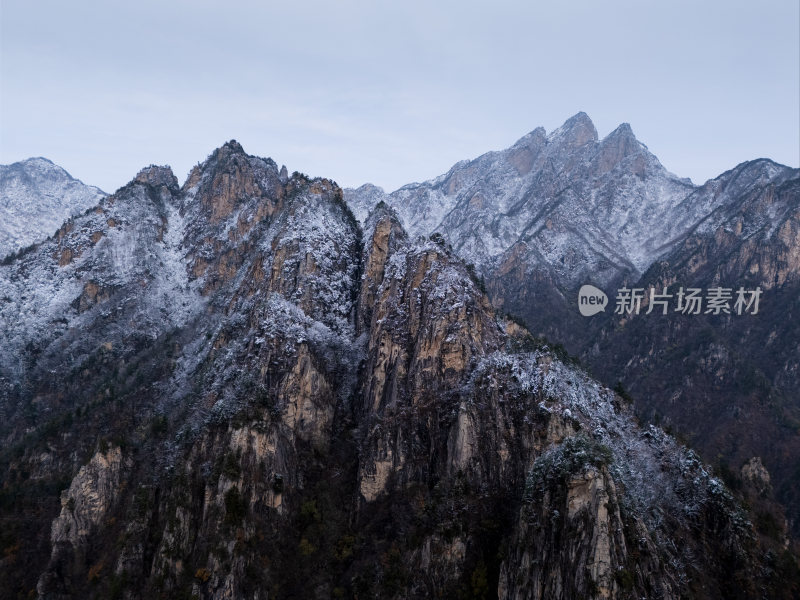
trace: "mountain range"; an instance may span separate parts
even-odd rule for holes
[[[798,171],[758,160],[699,187],[669,174],[624,125],[601,142],[587,116],[579,114],[549,136],[537,129],[510,149],[456,165],[447,175],[388,194],[372,186],[343,191],[330,179],[312,178],[249,154],[234,140],[215,150],[180,184],[168,167],[148,166],[118,191],[66,221],[49,237],[10,256],[0,268],[0,521],[0,596],[68,598],[793,598],[800,592],[800,572],[781,490],[786,481],[770,455],[744,443],[742,468],[730,453],[726,471],[701,444],[702,457],[662,427],[685,431],[668,408],[695,424],[703,406],[717,428],[737,423],[710,392],[734,394],[741,415],[791,415],[796,337],[789,311],[779,318],[771,294],[790,293],[796,280]],[[577,287],[588,279],[609,292],[614,285],[709,284],[749,274],[745,286],[768,281],[760,315],[686,320],[683,331],[654,319],[602,313],[588,321],[577,313]],[[685,378],[674,382],[654,347],[671,334],[695,352],[671,367]],[[757,348],[730,353],[742,334],[749,342],[773,345],[760,363]],[[750,395],[736,395],[744,368],[754,371]],[[780,441],[785,465],[794,465],[789,429]],[[711,372],[707,396],[692,391]],[[765,417],[756,424],[768,438],[774,424]],[[687,396],[672,399],[670,384]]]
[[[619,385],[634,398],[640,418],[675,430],[713,462],[733,486],[741,486],[741,470],[753,460],[761,461],[771,475],[776,498],[788,509],[789,525],[796,537],[800,532],[800,333],[800,171],[763,159],[747,162],[699,186],[668,172],[625,123],[601,140],[588,116],[580,112],[549,135],[539,127],[508,149],[456,164],[448,173],[425,183],[407,185],[390,194],[370,185],[344,191],[346,199],[362,220],[378,201],[396,209],[402,221],[415,235],[441,235],[483,280],[495,308],[520,319],[536,335],[562,344],[608,386]],[[714,288],[763,290],[757,315],[678,314],[676,294],[681,288],[707,291]],[[668,315],[648,314],[646,298],[640,315],[615,314],[614,303],[618,290],[626,288],[674,295]],[[577,311],[578,290],[585,283],[603,288],[611,299],[611,308],[587,320]]]

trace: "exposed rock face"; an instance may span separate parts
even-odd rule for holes
[[[753,597],[791,588],[791,563],[775,561],[769,542],[754,535],[747,513],[695,455],[656,427],[641,429],[621,398],[493,310],[479,279],[439,237],[409,239],[392,209],[380,206],[361,229],[333,182],[280,172],[273,161],[246,155],[239,144],[230,141],[195,169],[181,188],[166,168],[152,167],[35,249],[0,269],[0,325],[8,345],[0,352],[2,464],[3,565],[0,589],[51,598],[489,598]],[[581,119],[559,135],[562,144],[581,149],[594,143],[593,128]],[[521,151],[512,160],[522,172],[533,163]]]
[[[551,498],[546,490],[539,506],[521,511],[519,526],[521,533],[512,558],[505,563],[501,579],[499,596],[514,598],[572,597],[591,597],[610,598],[622,595],[622,589],[615,578],[617,566],[627,563],[627,550],[623,533],[624,525],[619,513],[617,495],[614,483],[605,469],[591,469],[572,476],[566,484],[566,504],[563,498]],[[567,556],[585,554],[585,569],[577,571],[552,557],[565,551]],[[677,597],[668,579],[661,577],[658,581],[663,588],[654,591],[660,597]],[[556,539],[560,542],[547,552],[531,554],[531,550],[556,545]],[[657,579],[651,575],[650,581]]]
[[[70,586],[53,574],[57,572],[87,573],[90,580],[99,577],[103,569],[109,569],[101,557],[93,566],[86,563],[86,548],[91,546],[93,536],[102,535],[105,519],[119,495],[121,476],[124,467],[130,468],[130,459],[123,461],[122,452],[119,447],[95,454],[89,462],[80,469],[67,490],[61,494],[61,512],[53,522],[51,532],[52,554],[48,570],[41,578],[37,587],[39,593],[57,597],[71,597]]]
[[[122,463],[122,454],[120,448],[113,448],[104,454],[99,452],[93,456],[89,463],[81,468],[71,483],[70,488],[63,493],[61,498],[62,510],[58,518],[54,520],[50,539],[54,544],[67,543],[75,547],[85,544],[95,528],[101,523],[116,495]]]
[[[372,314],[379,288],[383,282],[389,256],[395,253],[399,247],[407,240],[407,236],[396,215],[382,206],[379,210],[374,211],[365,227],[368,236],[365,241],[364,256],[364,270],[359,298],[357,323],[359,328],[359,333],[369,328],[372,323]]]
[[[10,165],[0,165],[0,259],[51,236],[65,221],[96,205],[106,195],[99,188],[86,185],[70,176],[64,169],[43,158],[32,158]]]
[[[476,265],[495,308],[521,319],[537,335],[563,344],[609,386],[620,382],[635,400],[637,413],[648,421],[667,424],[685,436],[735,484],[739,470],[754,454],[762,457],[773,478],[775,496],[786,508],[795,536],[800,535],[800,479],[794,466],[800,458],[800,410],[796,391],[800,385],[798,310],[800,171],[762,159],[745,163],[698,187],[667,172],[625,123],[600,141],[589,118],[581,112],[549,135],[537,128],[508,149],[456,164],[447,174],[425,183],[408,185],[388,195],[371,185],[344,192],[356,214],[366,216],[378,200],[392,207],[413,234],[440,233],[461,258]],[[624,286],[676,293],[680,287],[706,289],[713,287],[762,289],[761,313],[755,316],[613,315],[616,291]],[[577,289],[587,282],[603,288],[613,302],[608,310],[588,320],[576,310]]]
[[[760,457],[753,457],[742,467],[741,472],[742,479],[754,487],[760,494],[765,494],[770,490],[771,486],[770,476],[768,471],[763,464]]]

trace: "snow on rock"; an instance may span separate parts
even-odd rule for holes
[[[445,174],[427,182],[407,185],[388,195],[371,185],[345,191],[346,198],[361,219],[381,200],[395,209],[411,236],[441,232],[464,260],[484,270],[501,261],[504,254],[517,244],[525,243],[527,264],[551,267],[562,284],[572,282],[592,272],[596,280],[609,279],[622,270],[642,273],[663,251],[663,246],[686,231],[689,226],[713,209],[713,204],[698,203],[688,206],[682,203],[696,188],[689,182],[668,172],[635,136],[626,123],[600,141],[590,118],[581,112],[549,135],[539,127],[506,150],[485,154],[474,160],[457,163]],[[680,210],[682,218],[672,218]]]
[[[41,242],[56,231],[68,218],[73,217],[96,205],[106,194],[97,187],[86,185],[70,176],[65,170],[44,158],[31,158],[8,165],[0,165],[0,259],[34,243]]]

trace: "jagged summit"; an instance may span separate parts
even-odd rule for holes
[[[587,114],[581,111],[571,117],[560,127],[555,130],[550,134],[549,139],[553,141],[559,140],[570,145],[579,146],[598,140],[598,134],[593,122]]]
[[[615,135],[621,135],[630,136],[635,138],[631,125],[627,122],[623,122],[608,136]]]
[[[181,197],[184,209],[195,204],[199,198],[201,206],[214,222],[226,218],[239,207],[262,197],[274,198],[282,195],[284,186],[289,179],[282,177],[277,165],[272,159],[259,157],[247,154],[239,143],[234,140],[230,140],[212,152],[203,162],[198,164],[192,169],[182,187],[184,193]]]
[[[568,119],[559,127],[548,134],[543,126],[537,127],[515,142],[509,149],[530,146],[537,147],[548,140],[552,143],[565,142],[578,146],[591,142],[599,142],[599,135],[593,122],[587,113],[580,111]],[[628,123],[622,123],[611,133],[605,138],[622,135],[635,137]]]
[[[629,123],[626,122],[621,124],[606,136],[603,140],[604,142],[612,140],[630,140],[638,142],[638,141]]]
[[[134,179],[135,182],[147,184],[153,186],[159,186],[163,185],[169,188],[179,188],[178,181],[169,165],[160,166],[156,165],[151,165],[140,170]]]
[[[240,143],[235,140],[236,139],[231,139],[224,144],[218,151],[223,149],[227,149],[232,152],[236,153],[240,153],[245,154],[244,150]]]
[[[587,113],[583,111],[579,111],[574,115],[568,118],[560,128],[564,130],[569,130],[579,128],[594,129],[594,125],[593,122]]]
[[[484,270],[503,263],[505,252],[521,253],[523,247],[531,264],[546,265],[552,277],[563,284],[573,283],[591,271],[601,282],[625,272],[643,272],[659,254],[665,243],[681,234],[679,227],[669,215],[694,188],[666,171],[654,156],[637,140],[628,124],[623,123],[601,141],[589,116],[580,111],[549,135],[539,127],[506,150],[488,153],[474,160],[457,163],[444,175],[424,183],[404,187],[388,195],[366,187],[345,191],[354,213],[363,219],[379,199],[394,207],[412,236],[440,231],[467,260]]]
[[[595,160],[598,174],[616,169],[629,173],[643,179],[648,177],[648,170],[651,175],[658,175],[666,172],[656,157],[650,153],[645,145],[639,142],[628,123],[623,123],[597,143],[597,156]],[[665,176],[676,180],[677,178],[669,174]]]
[[[211,171],[227,171],[232,173],[247,163],[253,166],[259,164],[271,171],[275,171],[276,178],[281,176],[276,162],[272,159],[260,157],[248,154],[237,140],[233,139],[226,142],[212,151],[205,160],[199,163],[191,170],[183,187],[194,185],[203,173]]]
[[[549,135],[537,128],[510,147],[459,163],[439,177],[383,195],[363,186],[344,193],[356,214],[368,215],[378,201],[392,207],[411,236],[438,234],[484,277],[494,306],[523,318],[533,332],[562,342],[592,365],[611,384],[622,379],[651,417],[677,423],[706,453],[736,470],[759,456],[780,486],[774,488],[789,518],[782,531],[800,532],[800,486],[789,466],[800,454],[800,439],[774,419],[796,420],[798,378],[796,301],[800,279],[800,171],[765,159],[749,160],[699,186],[668,172],[625,122],[600,140],[589,117],[580,112]],[[682,314],[664,315],[663,320],[601,314],[589,321],[574,310],[577,291],[584,282],[602,286],[610,294],[623,287],[674,291],[682,286],[761,289],[774,311],[751,318],[715,320],[713,316],[681,320]],[[780,398],[765,408],[763,397]],[[751,431],[768,432],[754,437]]]
[[[533,146],[537,147],[541,145],[546,141],[547,137],[546,131],[543,127],[539,126],[515,142],[512,148]]]
[[[235,158],[236,157],[247,157],[249,156],[245,151],[241,144],[234,139],[233,139],[226,142],[221,146],[215,149],[211,154],[207,160],[206,163],[213,161],[223,164],[227,161]]]

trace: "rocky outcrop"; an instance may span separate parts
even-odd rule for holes
[[[386,207],[382,206],[370,215],[369,221],[365,224],[366,236],[364,247],[362,283],[359,292],[359,297],[357,323],[359,333],[366,330],[371,326],[373,309],[379,289],[384,280],[388,260],[406,240],[407,236],[395,213]]]
[[[512,542],[513,554],[504,564],[497,596],[507,598],[586,597],[609,598],[622,596],[635,588],[634,575],[621,567],[627,563],[628,555],[616,487],[607,470],[590,467],[584,471],[573,474],[555,494],[545,488],[537,498],[533,495],[520,513],[519,539]],[[638,585],[659,580],[659,588],[648,590],[648,597],[677,598],[669,578],[649,573]],[[577,569],[572,561],[561,561],[564,556],[580,556],[581,568]],[[638,540],[639,544],[654,546],[644,527],[642,539]]]
[[[95,454],[89,462],[80,469],[67,490],[61,493],[61,512],[53,522],[50,537],[52,548],[52,554],[47,570],[40,576],[37,588],[40,596],[50,598],[71,597],[71,585],[67,573],[85,573],[90,582],[100,577],[103,569],[109,570],[105,557],[91,555],[92,537],[101,535],[111,508],[121,494],[120,484],[123,480],[124,470],[131,467],[130,459],[124,459],[120,448],[116,447]]]
[[[53,524],[50,540],[55,544],[67,543],[76,547],[86,542],[106,514],[117,493],[122,465],[122,451],[118,448],[113,448],[104,453],[99,452],[93,456],[89,463],[81,468],[68,489],[61,496],[62,511]]]
[[[761,494],[765,494],[769,492],[771,487],[771,482],[769,473],[761,461],[760,457],[753,457],[741,467],[741,476],[744,481],[755,488]]]

